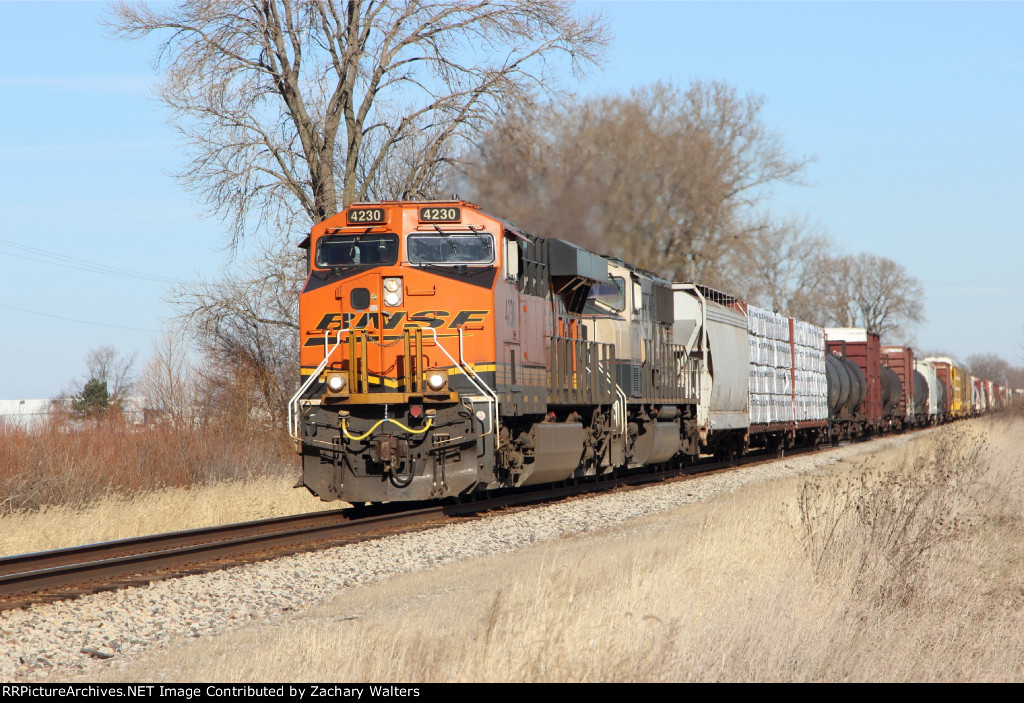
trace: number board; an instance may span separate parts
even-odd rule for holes
[[[368,208],[350,209],[347,213],[347,224],[373,224],[385,222],[385,210],[382,208],[375,207],[373,208]]]
[[[434,206],[428,207],[419,207],[419,219],[421,222],[436,223],[457,223],[461,221],[461,207],[445,206],[440,207]]]

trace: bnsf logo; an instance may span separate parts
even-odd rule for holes
[[[371,329],[380,330],[393,330],[418,327],[439,328],[445,327],[454,328],[470,323],[478,323],[483,322],[490,310],[465,310],[457,312],[454,316],[450,312],[441,310],[419,312],[410,315],[405,311],[399,311],[392,314],[371,312],[363,313],[326,313],[317,325],[317,329],[328,330],[348,329],[359,330]],[[323,337],[311,337],[306,341],[305,346],[323,345]]]

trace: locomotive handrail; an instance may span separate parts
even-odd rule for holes
[[[459,353],[460,363],[469,374],[475,385],[483,390],[484,394],[489,396],[490,400],[488,401],[491,405],[492,415],[491,429],[484,436],[491,432],[495,432],[495,450],[499,446],[497,404],[497,395],[477,374],[470,364],[466,363],[464,355],[464,342],[463,327],[458,327],[459,339]]]
[[[295,440],[301,440],[301,434],[299,428],[299,406],[301,398],[315,380],[326,367],[329,362],[330,356],[341,344],[341,336],[343,332],[350,332],[350,329],[339,329],[337,341],[333,348],[328,349],[330,330],[325,330],[325,355],[323,360],[309,377],[300,387],[290,400],[288,406],[289,435]]]
[[[500,432],[498,431],[497,398],[496,392],[489,388],[464,359],[463,338],[463,330],[460,326],[458,330],[459,338],[459,361],[455,360],[438,340],[435,328],[429,328],[434,337],[436,346],[457,366],[463,370],[464,374],[476,388],[488,398],[488,403],[491,407],[491,427],[483,436],[494,432],[495,438],[495,450],[500,446]]]
[[[490,427],[483,436],[495,432],[495,448],[499,447],[499,438],[497,412],[497,395],[476,373],[464,360],[463,343],[463,329],[459,327],[459,360],[456,360],[440,342],[435,329],[427,328],[433,335],[435,344],[455,366],[461,369],[468,380],[475,386],[478,391],[487,397],[487,402],[490,407]],[[337,341],[333,347],[329,346],[330,329],[325,331],[325,357],[291,398],[288,405],[289,415],[289,434],[293,440],[301,440],[299,405],[302,397],[327,366],[331,355],[341,346],[343,333],[351,333],[351,329],[339,329],[337,333]]]

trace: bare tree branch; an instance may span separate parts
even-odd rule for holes
[[[926,320],[923,309],[924,291],[921,281],[909,274],[903,266],[890,259],[866,253],[855,256],[843,256],[824,261],[826,281],[825,309],[830,323],[846,326],[866,327],[878,333],[884,338],[892,339],[907,334],[908,328]]]
[[[832,242],[819,226],[813,226],[804,218],[793,216],[777,220],[766,214],[754,228],[747,240],[737,246],[728,258],[726,268],[732,272],[736,285],[730,289],[752,302],[776,311],[818,324],[824,324],[823,308],[828,280],[828,263],[833,249]]]
[[[176,320],[189,330],[210,368],[205,383],[213,388],[231,387],[248,398],[248,408],[259,408],[264,415],[276,422],[283,422],[283,411],[299,375],[295,342],[298,330],[298,296],[306,272],[302,252],[283,239],[273,245],[265,245],[247,263],[218,282],[198,281],[183,284],[172,290],[168,301],[180,311]],[[250,382],[242,384],[234,383],[239,374],[244,374]]]
[[[534,233],[571,239],[579,244],[616,255],[675,280],[697,277],[707,284],[727,286],[731,282],[721,263],[763,225],[756,211],[771,184],[796,181],[808,160],[787,158],[778,137],[762,123],[763,99],[755,96],[741,97],[728,84],[696,82],[685,91],[662,83],[633,91],[629,96],[607,96],[579,101],[564,100],[545,104],[525,103],[485,136],[463,162],[461,188],[490,209],[504,213]]]
[[[110,24],[116,36],[136,38],[155,33],[165,36],[155,63],[165,70],[158,97],[172,110],[172,121],[188,143],[191,160],[179,178],[208,207],[208,212],[230,223],[233,245],[252,227],[285,226],[297,221],[315,224],[349,203],[367,196],[397,198],[404,192],[434,192],[440,173],[464,143],[530,92],[548,84],[547,59],[565,55],[577,71],[597,63],[608,39],[600,16],[577,18],[564,0],[508,0],[504,2],[429,0],[327,2],[323,0],[234,1],[188,0],[169,9],[124,2],[114,4]],[[380,126],[386,136],[368,138]]]

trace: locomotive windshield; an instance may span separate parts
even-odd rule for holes
[[[490,233],[474,233],[470,234],[458,233],[415,233],[408,236],[408,260],[412,263],[491,265],[494,261],[494,240]]]
[[[381,234],[339,235],[322,237],[317,243],[316,265],[321,268],[357,266],[364,267],[385,266],[394,265],[398,258],[398,238],[396,234]]]

